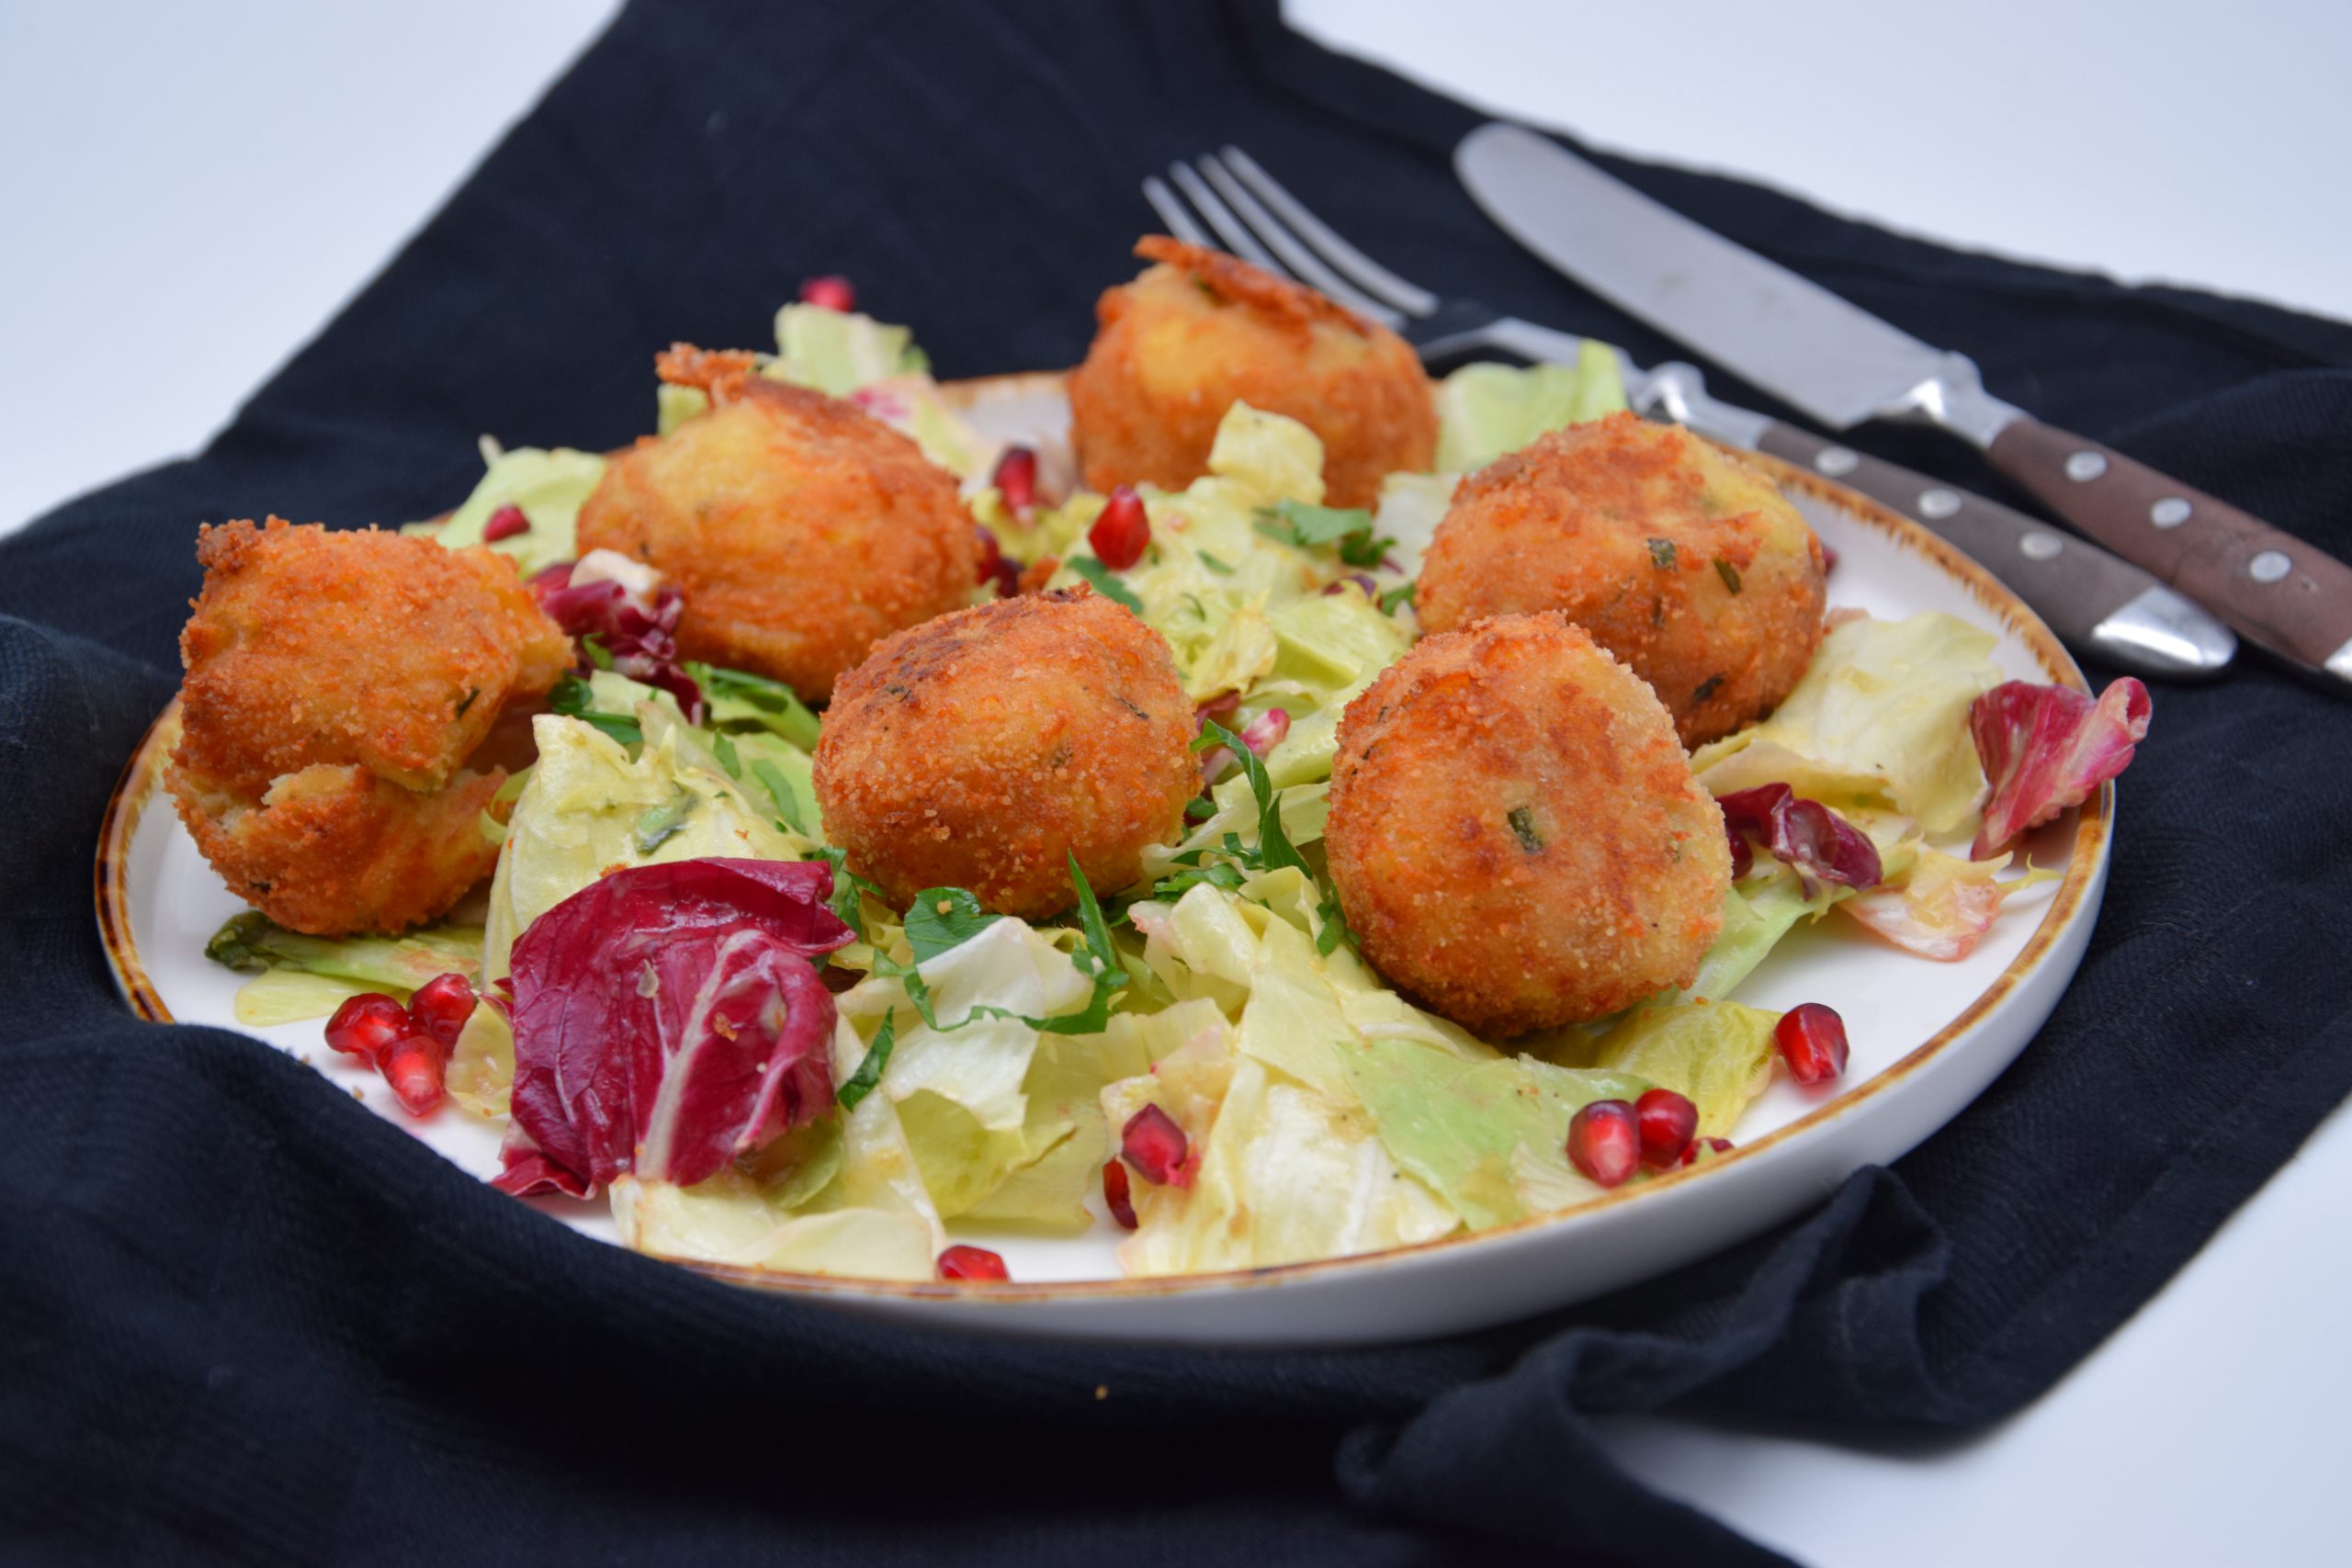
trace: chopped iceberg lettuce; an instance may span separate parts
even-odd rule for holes
[[[1932,837],[1973,827],[1986,785],[1968,725],[1971,704],[2002,679],[1990,658],[1996,637],[1949,615],[1928,611],[1900,621],[1857,619],[1830,630],[1804,678],[1769,718],[1699,749],[1691,760],[1700,782],[1717,795],[1769,783],[1790,784],[1799,795],[1835,806],[1878,805],[1908,814]]]
[[[634,709],[645,739],[635,758],[622,743],[581,719],[544,714],[533,722],[539,757],[513,814],[494,874],[483,953],[483,975],[493,980],[506,974],[510,947],[535,919],[613,868],[716,857],[797,860],[808,858],[816,847],[810,839],[777,825],[775,812],[753,800],[705,746],[706,736],[681,722],[665,701],[639,701]],[[591,685],[616,678],[600,671]]]
[[[1775,1057],[1774,1029],[1780,1014],[1728,1002],[1690,1001],[1634,1009],[1598,1041],[1589,1059],[1595,1068],[1631,1076],[1682,1094],[1697,1106],[1699,1136],[1727,1136],[1748,1104],[1769,1084]]]
[[[1607,344],[1589,340],[1582,343],[1577,365],[1543,364],[1521,368],[1491,363],[1471,364],[1443,378],[1436,394],[1441,423],[1434,467],[1442,473],[1456,475],[1477,468],[1503,454],[1520,449],[1543,434],[1572,423],[1597,419],[1628,407],[1615,351]]]
[[[606,459],[594,454],[562,448],[546,450],[523,446],[491,456],[485,473],[467,500],[433,533],[447,547],[458,548],[485,543],[484,532],[492,515],[506,506],[519,507],[531,525],[527,530],[488,543],[488,547],[514,558],[521,574],[527,578],[556,563],[573,559],[577,552],[575,528],[578,513],[603,476]]]
[[[861,313],[837,310],[794,302],[779,309],[774,324],[779,353],[761,371],[772,378],[815,389],[837,397],[893,378],[928,373],[928,360],[914,344],[910,328],[881,322]]]

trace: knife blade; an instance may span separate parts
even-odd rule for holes
[[[2203,603],[2245,637],[2302,669],[2352,687],[2352,567],[2243,511],[2102,446],[2053,427],[1984,391],[1971,360],[1924,344],[1825,289],[1650,199],[1545,138],[1517,126],[1491,122],[1474,130],[1455,148],[1455,170],[1471,195],[1500,227],[1555,268],[1656,329],[1687,343],[1838,431],[1872,418],[1905,418],[1935,423],[1981,448],[2000,470],[2092,538]]]

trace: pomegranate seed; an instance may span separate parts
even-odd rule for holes
[[[1683,1152],[1679,1163],[1686,1167],[1698,1163],[1702,1155],[1713,1155],[1727,1152],[1734,1146],[1729,1139],[1714,1136],[1693,1139]]]
[[[389,995],[370,992],[353,996],[341,1004],[325,1027],[325,1041],[332,1049],[353,1055],[369,1066],[376,1066],[388,1048],[414,1031],[415,1026],[407,1010]]]
[[[800,287],[798,297],[801,302],[825,310],[846,313],[855,310],[855,297],[853,286],[846,277],[839,275],[827,275],[805,280]]]
[[[1251,751],[1261,757],[1267,754],[1285,738],[1290,728],[1290,716],[1285,709],[1276,707],[1269,709],[1243,728],[1239,736]]]
[[[1034,449],[1016,445],[1006,447],[996,467],[991,480],[1006,508],[1025,523],[1032,516],[1036,500],[1037,457]]]
[[[531,525],[527,516],[519,506],[508,504],[494,511],[484,525],[483,537],[485,542],[496,542],[531,531]]]
[[[1114,570],[1125,570],[1141,559],[1152,534],[1144,503],[1130,486],[1116,487],[1087,536],[1102,564]]]
[[[1643,1093],[1634,1105],[1639,1135],[1641,1163],[1653,1169],[1669,1167],[1681,1159],[1692,1140],[1698,1119],[1697,1108],[1690,1099],[1669,1089],[1655,1088]]]
[[[1836,1080],[1844,1073],[1849,1058],[1849,1039],[1840,1015],[1824,1004],[1805,1003],[1785,1013],[1775,1027],[1775,1040],[1793,1078],[1800,1084],[1812,1085]]]
[[[940,1279],[947,1280],[1008,1280],[1010,1277],[1006,1264],[999,1253],[987,1249],[961,1244],[948,1247],[937,1258],[937,1269]]]
[[[1147,1104],[1125,1122],[1122,1130],[1122,1156],[1136,1172],[1156,1184],[1190,1188],[1197,1169],[1190,1158],[1189,1140],[1182,1127],[1157,1105]]]
[[[431,1036],[420,1032],[408,1035],[391,1043],[380,1060],[379,1069],[403,1108],[414,1116],[425,1116],[440,1104],[445,1095],[445,1071],[448,1051]]]
[[[1641,1165],[1641,1137],[1634,1107],[1620,1099],[1591,1101],[1576,1112],[1570,1122],[1566,1147],[1568,1161],[1584,1176],[1604,1188],[1616,1188],[1633,1176]]]
[[[408,1008],[416,1028],[440,1043],[446,1049],[451,1048],[477,1005],[476,992],[462,975],[446,972],[416,988]]]
[[[1103,1165],[1102,1175],[1105,1201],[1111,1215],[1119,1225],[1127,1230],[1136,1230],[1138,1222],[1132,1201],[1130,1184],[1125,1166],[1115,1159]]]

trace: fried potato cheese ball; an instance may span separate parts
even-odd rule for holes
[[[1763,475],[1684,430],[1619,413],[1545,435],[1464,479],[1427,552],[1414,604],[1423,628],[1446,632],[1494,615],[1561,610],[1657,690],[1686,746],[1697,747],[1771,712],[1804,675],[1822,638],[1826,569],[1818,542],[1803,517]]]
[[[232,889],[286,928],[320,935],[396,931],[437,918],[491,870],[497,852],[480,829],[505,773],[465,766],[510,700],[544,694],[571,663],[570,640],[537,607],[509,560],[481,547],[452,552],[429,540],[378,531],[334,532],[270,518],[265,529],[244,520],[201,530],[197,552],[206,581],[183,635],[182,732],[164,778],[195,842]]]
[[[713,405],[662,437],[647,437],[613,460],[578,516],[579,549],[612,548],[662,570],[684,594],[678,640],[684,656],[757,672],[786,682],[815,704],[884,637],[968,603],[979,559],[978,536],[952,475],[926,459],[916,444],[846,401],[757,376],[747,355],[706,354],[679,344],[658,362],[663,379],[705,389]]]
[[[1605,1016],[1668,987],[1687,986],[1719,930],[1731,866],[1724,818],[1696,781],[1666,713],[1653,692],[1563,615],[1500,617],[1423,640],[1349,705],[1341,717],[1324,842],[1343,913],[1363,955],[1396,987],[1483,1036],[1499,1038]]]
[[[1091,886],[1106,893],[1136,881],[1145,847],[1169,842],[1181,833],[1185,805],[1202,787],[1198,762],[1189,750],[1196,722],[1165,638],[1114,603],[1081,588],[1022,596],[960,611],[888,638],[838,685],[815,756],[814,784],[828,835],[845,851],[848,868],[874,881],[899,910],[929,886],[967,887],[991,910],[1034,919],[1058,914],[1076,901],[1067,859],[1073,852]]]
[[[1154,235],[1138,243],[1136,254],[1158,263],[1132,283],[1108,289],[1097,304],[1098,332],[1084,364],[1068,378],[1073,444],[1089,489],[1148,482],[1173,491],[1204,474],[1218,424],[1235,400],[1299,420],[1323,440],[1328,502],[1337,507],[1370,506],[1385,474],[1401,469],[1426,471],[1433,459],[1438,422],[1430,387],[1414,351],[1403,339],[1313,291],[1216,251]]]

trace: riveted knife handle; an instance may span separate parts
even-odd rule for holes
[[[2298,664],[2322,670],[2352,684],[2352,567],[2242,510],[2102,446],[2024,415],[1997,432],[1986,451],[1995,466],[2085,533],[2201,603],[2248,639]]]
[[[2228,663],[2228,633],[2214,626],[2206,637],[2157,642],[2130,637],[2133,607],[2175,598],[2153,575],[2086,540],[2063,532],[2007,505],[1775,420],[1761,432],[1757,447],[1874,499],[1955,545],[2019,596],[2060,637],[2076,649],[2148,674],[2177,679],[2211,677]],[[2178,614],[2195,618],[2195,607],[2182,605]]]

